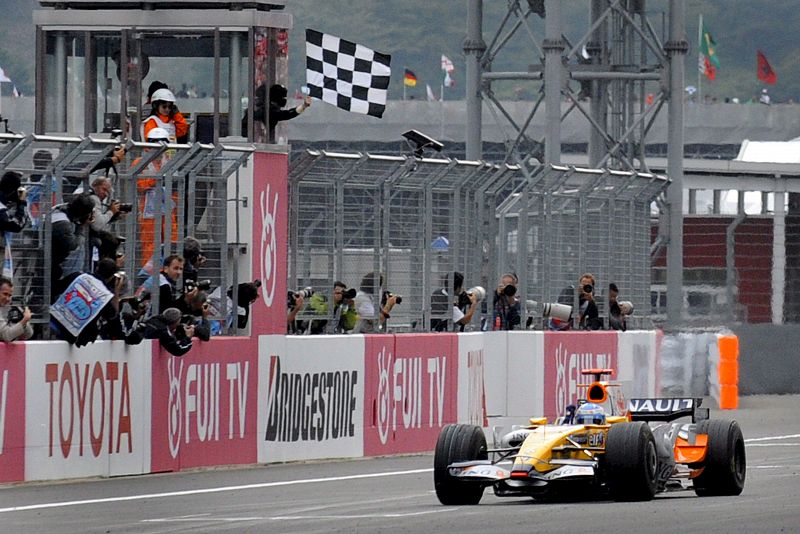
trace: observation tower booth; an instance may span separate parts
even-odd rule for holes
[[[140,141],[139,123],[151,113],[146,103],[148,86],[155,80],[165,82],[178,97],[177,105],[191,123],[190,142],[216,143],[221,138],[238,136],[254,142],[267,142],[257,123],[254,127],[252,102],[256,88],[262,84],[286,83],[288,72],[288,32],[292,25],[292,16],[284,10],[286,0],[40,0],[41,9],[33,11],[36,30],[36,102],[35,133],[89,135],[121,129],[125,139]],[[249,115],[244,132],[242,118]]]

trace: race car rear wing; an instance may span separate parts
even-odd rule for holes
[[[692,418],[692,422],[697,422],[709,418],[709,408],[700,408],[703,398],[640,398],[638,399],[630,399],[628,405],[629,412],[633,421],[669,421],[688,416]]]

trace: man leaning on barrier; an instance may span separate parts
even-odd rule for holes
[[[174,356],[182,356],[192,349],[192,342],[191,338],[194,334],[194,326],[185,326],[181,324],[182,315],[180,310],[176,308],[166,308],[163,313],[155,315],[145,322],[144,331],[144,337],[147,339],[158,339],[162,347],[168,352]]]

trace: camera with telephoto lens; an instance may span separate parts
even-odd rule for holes
[[[517,290],[516,286],[510,284],[503,287],[502,293],[506,296],[508,297],[512,297],[517,294]]]
[[[287,292],[287,304],[289,308],[293,308],[295,304],[295,299],[301,296],[304,300],[310,298],[316,291],[311,287],[307,287],[302,289]]]
[[[7,314],[7,320],[9,324],[15,324],[20,322],[23,318],[23,310],[16,306],[11,306]]]
[[[357,294],[357,290],[354,288],[350,288],[345,290],[342,292],[342,298],[346,300],[349,299],[353,299],[355,298]]]
[[[590,284],[585,284],[582,288],[583,292],[587,294],[592,294],[593,292],[593,286]]]
[[[128,213],[132,212],[133,208],[133,204],[131,203],[121,203],[120,201],[119,205],[119,209],[118,207],[120,213]]]
[[[396,297],[395,303],[397,304],[401,304],[402,302],[402,297],[403,296],[394,294],[388,291],[384,291],[381,301],[381,306],[385,305],[388,298],[393,296]]]
[[[191,291],[196,288],[199,290],[207,291],[211,289],[212,285],[211,280],[205,280],[195,281],[188,278],[184,283],[185,289],[187,292]]]

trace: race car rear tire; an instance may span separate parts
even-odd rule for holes
[[[448,466],[455,462],[488,459],[486,440],[483,430],[479,426],[463,424],[452,424],[446,426],[441,432],[436,444],[434,460],[434,484],[437,497],[442,504],[449,505],[474,505],[479,503],[482,497],[484,489],[483,485],[459,480],[449,474]]]
[[[607,437],[604,465],[610,496],[616,501],[648,501],[653,499],[657,488],[658,457],[654,437],[648,425],[644,422],[630,422],[611,425]]]
[[[739,495],[743,491],[746,474],[746,459],[744,441],[740,427],[736,421],[722,420],[704,420],[698,423],[696,430],[698,434],[708,434],[708,442],[706,456],[702,473],[692,481],[695,492],[698,496],[732,496]]]

